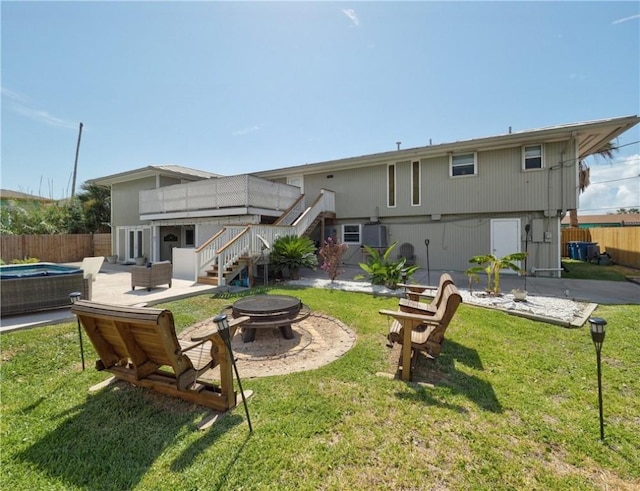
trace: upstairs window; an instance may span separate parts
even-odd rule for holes
[[[420,173],[421,172],[420,165],[420,161],[413,161],[411,164],[411,206],[418,206],[421,204]]]
[[[543,152],[542,145],[531,145],[523,147],[523,169],[526,170],[541,169],[543,166]]]
[[[451,155],[450,158],[450,177],[467,176],[473,176],[477,174],[476,152],[467,154]]]
[[[387,167],[387,207],[396,207],[396,168],[395,164],[389,164]]]

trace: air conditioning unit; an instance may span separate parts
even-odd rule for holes
[[[367,224],[363,226],[362,233],[362,244],[371,247],[380,248],[384,248],[388,247],[387,236],[387,227],[383,225],[377,224]]]

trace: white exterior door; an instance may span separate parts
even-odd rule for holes
[[[507,255],[521,251],[520,228],[520,218],[512,218],[508,219],[491,219],[491,248],[492,254],[499,258],[501,258]],[[514,270],[506,269],[500,272],[517,274]]]
[[[303,182],[303,176],[301,175],[297,175],[295,176],[291,176],[287,177],[287,184],[299,187],[300,189],[301,194],[304,193]]]

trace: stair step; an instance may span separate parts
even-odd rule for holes
[[[205,276],[198,276],[197,283],[202,284],[218,285],[218,279],[217,277]]]

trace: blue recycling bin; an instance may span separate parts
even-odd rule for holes
[[[568,242],[570,258],[582,261],[588,261],[589,257],[589,250],[593,251],[594,246],[598,243],[593,242],[579,241],[572,242]]]
[[[578,246],[578,242],[574,241],[570,241],[572,242],[568,242],[568,250],[569,258],[572,259],[578,260],[579,258]]]
[[[598,243],[592,242],[580,242],[578,243],[579,255],[579,259],[582,261],[588,261],[590,256],[589,255],[589,251],[593,252],[593,248]]]

